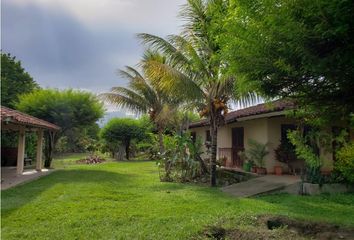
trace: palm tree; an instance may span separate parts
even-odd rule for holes
[[[158,131],[160,152],[164,153],[163,132],[166,126],[169,122],[179,104],[179,100],[163,91],[162,88],[157,85],[158,79],[151,80],[146,74],[146,68],[143,70],[144,74],[140,74],[139,71],[127,65],[124,70],[119,71],[120,75],[129,81],[128,87],[113,87],[110,92],[101,95],[106,101],[123,108],[127,108],[139,114],[148,113],[150,119],[154,124]],[[164,64],[165,58],[156,52],[148,50],[144,53],[142,62],[154,61]]]
[[[217,43],[210,32],[213,16],[220,14],[226,9],[225,1],[219,0],[188,0],[188,3],[181,8],[181,17],[187,22],[183,27],[182,35],[171,35],[164,39],[160,37],[144,33],[138,35],[142,42],[151,48],[161,52],[166,58],[165,62],[151,60],[144,62],[144,68],[147,69],[147,74],[157,80],[160,87],[176,94],[184,96],[185,101],[191,101],[200,112],[200,115],[208,118],[210,126],[211,138],[211,157],[210,162],[211,186],[216,186],[216,165],[217,143],[217,134],[219,126],[223,124],[225,116],[228,112],[230,101],[237,101],[247,105],[258,100],[256,95],[251,93],[244,95],[240,95],[235,89],[235,79],[227,76],[223,73],[227,65],[220,57],[218,53],[219,48]]]

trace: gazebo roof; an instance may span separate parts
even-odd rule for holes
[[[59,131],[60,127],[56,125],[38,118],[32,116],[21,112],[16,110],[11,109],[3,106],[1,106],[1,114],[0,118],[2,123],[9,123],[18,125],[36,127],[45,129]]]

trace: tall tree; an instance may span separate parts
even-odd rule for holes
[[[186,21],[181,35],[171,35],[164,39],[160,37],[145,33],[137,35],[142,39],[142,42],[150,47],[159,51],[166,57],[166,62],[163,63],[152,60],[145,62],[145,67],[149,75],[159,80],[159,86],[175,94],[183,96],[185,100],[194,104],[203,116],[207,117],[210,123],[211,141],[211,186],[216,186],[216,165],[217,143],[217,134],[219,126],[223,124],[224,118],[228,111],[228,104],[234,100],[243,102],[245,104],[252,103],[256,98],[254,94],[248,93],[242,96],[237,94],[234,87],[235,79],[224,75],[225,68],[225,64],[220,57],[219,52],[219,46],[213,33],[219,29],[214,21],[224,14],[227,8],[227,4],[221,0],[211,0],[207,1],[199,0],[188,0],[187,4],[182,7],[181,12],[181,18]]]
[[[9,107],[14,109],[15,104],[18,100],[19,95],[30,92],[34,90],[39,88],[38,84],[35,82],[28,72],[26,72],[22,66],[20,61],[17,61],[15,57],[13,57],[9,54],[1,53],[1,105]]]
[[[221,25],[224,26],[222,33],[218,36],[223,54],[229,66],[230,72],[239,76],[244,81],[239,81],[240,85],[256,87],[262,92],[270,97],[291,97],[301,102],[301,106],[307,106],[319,114],[325,115],[332,114],[334,119],[349,115],[348,113],[354,112],[354,83],[353,79],[354,71],[354,20],[353,16],[354,2],[350,0],[334,0],[330,1],[324,0],[284,1],[272,0],[268,1],[256,0],[231,0],[231,5]]]
[[[62,91],[54,89],[44,89],[25,94],[20,96],[19,101],[16,108],[31,115],[55,124],[61,127],[60,132],[54,136],[49,133],[46,133],[45,160],[45,167],[50,167],[52,159],[52,154],[56,143],[60,136],[62,136],[74,129],[79,128],[89,127],[102,117],[104,113],[103,105],[96,97],[96,96],[90,93],[81,91],[77,91],[70,89]]]
[[[173,115],[176,108],[179,104],[178,96],[166,93],[155,83],[159,80],[151,78],[159,78],[159,76],[147,76],[147,68],[142,69],[144,74],[140,74],[139,71],[131,67],[127,66],[125,70],[119,70],[120,75],[129,81],[128,87],[113,87],[109,93],[102,94],[102,97],[107,101],[120,107],[129,109],[137,113],[148,113],[151,121],[152,121],[158,131],[160,152],[164,152],[163,137],[163,131]],[[165,58],[156,52],[147,50],[144,55],[142,62],[147,62],[151,61],[163,63],[165,62]]]

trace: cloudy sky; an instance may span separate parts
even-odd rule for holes
[[[2,50],[10,53],[20,59],[25,68],[42,87],[67,88],[78,88],[92,91],[97,93],[107,91],[113,86],[124,85],[126,81],[116,76],[116,71],[126,65],[134,65],[138,62],[143,50],[135,36],[136,33],[145,32],[163,36],[179,32],[179,26],[183,23],[176,17],[180,7],[186,0],[2,0],[1,29]]]

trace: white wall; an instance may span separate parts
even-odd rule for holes
[[[253,139],[259,142],[264,144],[268,143],[268,149],[269,153],[266,157],[265,162],[268,173],[274,173],[274,166],[281,165],[286,172],[287,170],[287,165],[276,160],[274,150],[279,146],[281,138],[281,124],[296,124],[296,121],[293,119],[287,118],[283,116],[275,116],[275,117],[252,119],[233,123],[225,125],[219,128],[218,135],[218,144],[217,148],[232,148],[232,128],[239,127],[244,127],[244,142],[246,151],[249,147],[248,143],[249,139]],[[321,149],[320,154],[325,159],[324,164],[322,170],[333,170],[332,152],[327,152]],[[201,138],[203,145],[205,142],[206,130],[209,130],[209,127],[192,128],[191,131],[196,132],[197,138]],[[202,157],[208,157],[205,153]],[[350,136],[354,139],[354,134]]]

